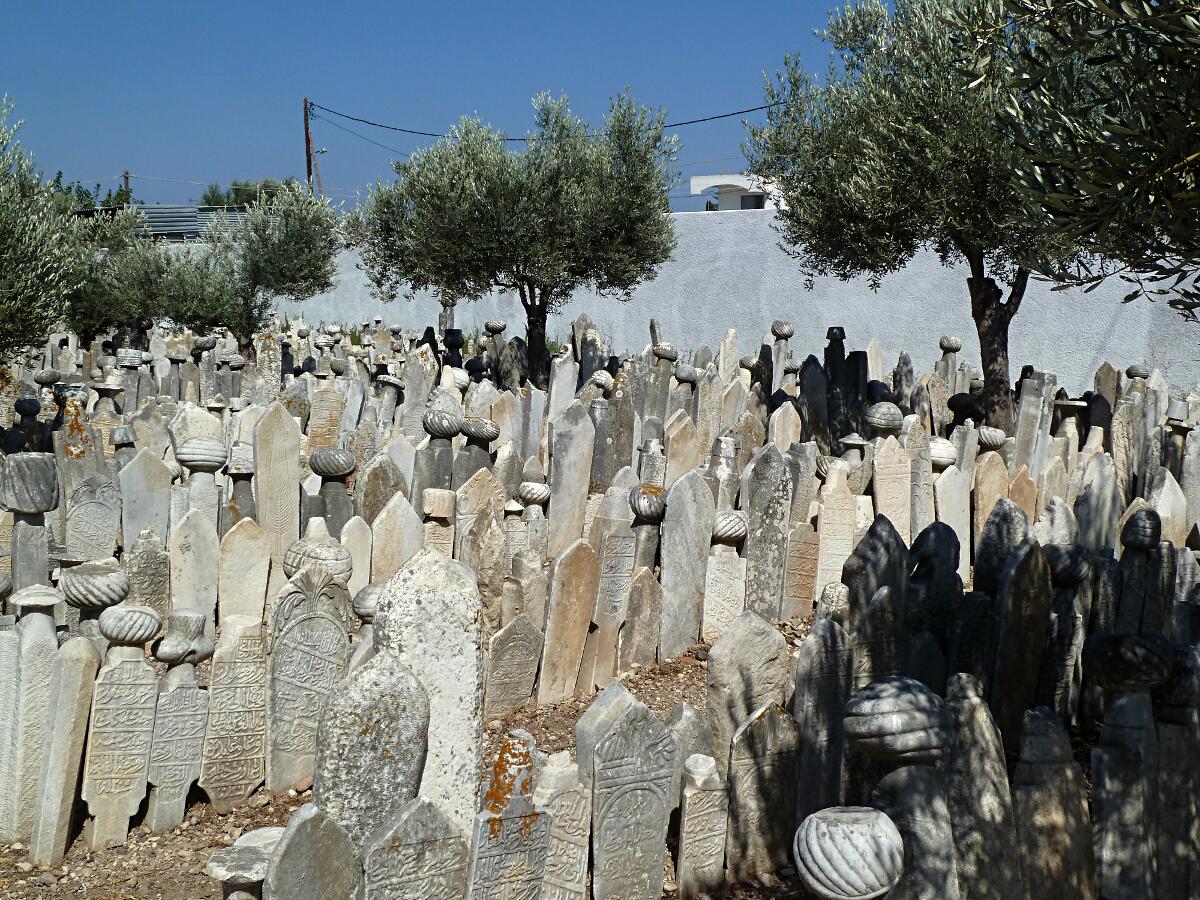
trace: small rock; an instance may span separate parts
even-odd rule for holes
[[[709,651],[703,648],[699,648],[694,653],[694,658],[699,661],[705,661],[708,659]]]
[[[300,795],[312,789],[314,780],[312,775],[307,775],[294,784],[294,788]]]
[[[53,875],[48,872],[44,872],[35,879],[36,882],[48,887],[52,887],[57,885],[58,881]]]
[[[270,797],[264,792],[260,792],[251,797],[249,801],[249,806],[253,808],[262,808],[270,803]],[[290,790],[289,794],[293,793]]]
[[[16,867],[19,871],[23,873],[27,873],[31,871],[33,867],[31,863],[24,861],[16,863]]]

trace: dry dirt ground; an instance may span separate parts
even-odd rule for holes
[[[125,845],[93,853],[76,834],[62,865],[46,871],[29,864],[27,848],[21,845],[0,848],[0,899],[13,900],[68,898],[75,900],[196,900],[223,897],[220,884],[203,873],[209,854],[230,844],[244,832],[260,827],[285,824],[292,811],[311,798],[311,791],[274,798],[260,789],[246,806],[224,817],[213,812],[198,789],[182,825],[172,831],[151,835],[136,818]],[[679,658],[625,674],[621,680],[630,692],[664,720],[681,700],[704,710],[708,647],[699,644]],[[485,771],[494,761],[503,734],[515,727],[532,733],[538,748],[547,752],[575,748],[575,724],[590,703],[590,698],[576,698],[551,706],[521,709],[505,718],[485,723]],[[734,888],[725,896],[739,900],[806,897],[788,869],[780,883]],[[807,623],[776,623],[793,649],[807,632]],[[665,898],[675,898],[673,874],[668,860]]]

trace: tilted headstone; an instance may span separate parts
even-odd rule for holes
[[[661,580],[663,592],[662,629],[659,648],[660,660],[677,656],[695,642],[700,634],[707,564],[715,515],[714,497],[699,471],[693,470],[678,480],[666,494],[666,511],[661,528]]]
[[[550,573],[549,596],[541,670],[538,681],[537,700],[539,705],[558,702],[572,695],[576,684],[599,584],[599,558],[590,545],[579,539],[571,545],[555,560]]]
[[[746,609],[752,610],[771,621],[780,616],[786,569],[786,555],[792,496],[791,472],[779,450],[769,444],[752,462],[750,468],[744,476],[741,503],[747,514],[748,525],[745,543],[746,573]]]
[[[336,897],[354,897],[360,888],[362,869],[348,831],[328,813],[310,801],[293,813],[283,834],[272,851],[262,890],[262,900],[331,900]]]
[[[467,846],[462,833],[436,804],[427,799],[420,798],[403,804],[392,820],[371,837],[371,843],[364,849],[363,858],[365,900],[462,900],[465,893],[468,861]]]
[[[416,797],[422,780],[430,720],[430,704],[424,687],[394,652],[384,649],[336,685],[318,728],[318,753],[312,799],[328,816],[348,830],[357,852],[362,852],[370,837],[389,822],[397,806]]]
[[[850,655],[847,636],[841,626],[830,618],[814,622],[808,637],[802,643],[794,659],[793,668],[795,690],[792,711],[800,729],[800,766],[796,793],[798,820],[822,809],[840,804],[844,739],[843,719],[851,691]]]
[[[591,460],[595,429],[583,405],[575,401],[566,407],[560,415],[549,422],[548,443],[550,458],[548,482],[551,492],[548,516],[549,534],[548,555],[556,557],[584,533],[584,516],[591,465]]]
[[[218,612],[221,625],[229,616],[240,616],[259,621],[263,620],[271,557],[270,536],[254,519],[244,518],[233,526],[220,541],[218,572]]]
[[[544,636],[522,612],[489,639],[488,665],[486,682],[484,714],[487,719],[501,717],[525,706],[532,696],[544,644]]]
[[[394,653],[420,679],[427,693],[432,723],[420,794],[438,803],[450,819],[465,830],[471,824],[477,804],[482,763],[483,717],[485,674],[482,640],[482,607],[474,573],[467,567],[430,550],[423,550],[407,562],[379,596],[375,624],[375,646],[380,653]],[[436,605],[428,601],[434,594],[439,598]]]
[[[300,429],[282,404],[274,402],[255,427],[254,436],[256,519],[270,537],[272,569],[268,596],[283,583],[282,562],[287,549],[300,535],[300,518],[298,485],[300,480],[299,456],[300,450]]]

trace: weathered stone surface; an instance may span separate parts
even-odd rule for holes
[[[542,809],[550,816],[550,830],[539,900],[583,900],[589,894],[589,856],[592,813],[590,788],[580,779],[578,769],[567,750],[552,754],[539,774],[532,798],[534,807]]]
[[[707,673],[706,717],[713,734],[713,757],[717,760],[718,770],[729,768],[729,747],[735,732],[752,713],[770,703],[784,703],[787,699],[790,664],[786,641],[780,633],[755,613],[746,610],[710,649]]]
[[[270,537],[272,566],[270,594],[284,581],[282,562],[287,549],[300,535],[300,517],[298,484],[300,480],[299,454],[300,448],[299,427],[281,402],[275,401],[255,426],[253,441],[254,446],[256,519]]]
[[[382,650],[336,686],[318,727],[318,753],[312,800],[332,819],[348,830],[356,850],[365,847],[370,836],[387,825],[398,805],[415,798],[420,787],[426,756],[426,743],[430,721],[430,704],[424,687],[393,651]]]
[[[310,802],[293,812],[283,835],[273,850],[262,890],[263,900],[331,900],[336,897],[353,897],[360,887],[362,868],[356,856],[356,849],[347,832],[333,817]]]
[[[231,616],[240,616],[261,622],[263,618],[271,558],[271,536],[252,518],[244,518],[233,526],[221,540],[219,547],[218,610],[221,625]]]
[[[596,699],[576,725],[576,747],[581,773],[590,774],[592,801],[593,894],[597,899],[623,897],[632,900],[653,900],[662,894],[664,844],[670,812],[670,789],[676,745],[664,725],[619,682],[614,682]]]
[[[172,528],[167,547],[170,559],[171,607],[177,610],[191,609],[203,612],[207,618],[207,631],[210,636],[215,633],[215,614],[217,601],[220,552],[218,539],[213,522],[200,510],[191,510]]]
[[[955,466],[951,466],[939,474],[934,484],[937,518],[954,532],[960,548],[969,548],[971,537],[970,511],[971,507],[970,479]],[[957,570],[960,579],[965,583],[968,579],[970,571],[970,553],[964,551],[959,554]]]
[[[122,536],[124,548],[132,548],[143,530],[150,529],[161,539],[165,539],[169,530],[169,499],[172,476],[168,467],[147,448],[142,448],[131,461],[122,468],[118,476],[122,499]]]
[[[850,634],[853,685],[856,691],[878,679],[901,674],[907,664],[909,653],[909,635],[903,613],[891,588],[885,585],[877,590],[870,604]]]
[[[1025,712],[1020,759],[1013,776],[1012,793],[1018,840],[1018,861],[1027,887],[1026,900],[1039,896],[1045,885],[1053,885],[1054,896],[1075,900],[1094,900],[1098,897],[1092,841],[1083,776],[1074,760],[1067,736],[1053,714],[1043,708]]]
[[[548,444],[550,459],[548,482],[551,489],[550,507],[548,515],[549,529],[548,553],[553,559],[584,533],[584,514],[590,477],[591,461],[595,429],[582,403],[574,401],[549,423]]]
[[[500,717],[523,707],[531,699],[544,644],[544,636],[522,612],[490,638],[484,712],[487,719]]]
[[[969,674],[951,675],[947,685],[946,707],[950,718],[952,735],[944,763],[946,799],[950,814],[960,891],[964,899],[1024,900],[1025,890],[1020,869],[1013,865],[1017,850],[1016,828],[1001,738],[990,713],[979,682]]]
[[[699,471],[692,471],[680,478],[666,495],[666,510],[661,531],[661,579],[663,594],[662,630],[660,635],[659,658],[666,659],[678,655],[694,643],[700,634],[707,564],[715,512],[713,496]]]
[[[900,880],[891,894],[915,900],[955,900],[960,897],[959,880],[954,852],[950,817],[941,772],[936,768],[918,765],[903,767],[886,775],[875,789],[872,802],[893,821],[904,840],[904,870]]]
[[[903,869],[903,840],[894,823],[882,812],[866,807],[831,807],[813,813],[804,819],[794,836],[793,851],[801,880],[810,891],[824,900],[846,900],[881,896],[889,892],[900,879]]]
[[[424,545],[426,538],[425,528],[415,510],[403,493],[396,492],[378,514],[372,526],[371,560],[370,581],[380,583],[389,581]]]
[[[725,784],[717,772],[715,760],[710,756],[697,753],[686,757],[683,778],[678,858],[676,868],[680,897],[691,898],[716,892],[724,886],[724,869],[722,864],[725,848],[728,818],[728,799]]]
[[[466,842],[461,832],[431,800],[421,798],[404,803],[390,822],[372,836],[363,854],[365,900],[462,900],[465,893],[468,861]]]
[[[54,711],[46,741],[33,816],[29,860],[36,865],[57,866],[64,857],[71,830],[94,682],[102,659],[92,640],[76,636],[63,644],[55,659],[50,691],[50,706]],[[0,652],[6,649],[0,642]],[[0,682],[0,692],[6,687]]]
[[[421,795],[438,803],[450,819],[465,831],[470,826],[476,810],[482,764],[483,714],[485,675],[482,640],[482,606],[474,573],[464,565],[430,550],[421,550],[398,571],[379,597],[375,623],[375,646],[379,652],[395,653],[421,682],[427,692],[432,725],[421,785]],[[428,602],[436,593],[438,604]]]
[[[209,679],[209,705],[199,784],[207,793],[211,804],[218,813],[226,813],[243,803],[264,778],[267,748],[267,680],[265,652],[261,623],[253,619],[230,617],[223,622],[222,631],[211,664]]]
[[[726,863],[733,877],[740,882],[787,866],[790,843],[796,827],[793,789],[799,773],[800,733],[797,723],[778,701],[771,701],[755,709],[738,727],[732,737],[728,759],[729,823],[726,841]]]
[[[846,481],[846,472],[838,468],[831,468],[820,494],[821,505],[818,520],[819,548],[816,579],[814,594],[819,597],[827,584],[840,581],[843,565],[854,549],[855,503]]]
[[[350,650],[349,640],[343,621],[326,612],[313,612],[294,617],[280,624],[272,640],[268,671],[268,754],[266,762],[266,781],[268,790],[279,793],[312,776],[315,768],[317,735],[320,718],[335,685],[345,674]]]
[[[772,621],[780,616],[786,568],[786,557],[792,495],[791,473],[778,449],[769,444],[751,463],[743,478],[742,503],[748,518],[748,529],[745,541],[746,576],[746,608],[756,612]]]
[[[558,702],[572,695],[575,687],[599,582],[599,560],[591,546],[582,540],[577,540],[556,559],[551,571],[545,637],[537,694],[539,705]]]
[[[511,731],[501,745],[481,811],[474,817],[471,834],[467,900],[486,900],[490,898],[534,898],[541,886],[550,837],[551,817],[533,803],[533,740],[527,733]]]

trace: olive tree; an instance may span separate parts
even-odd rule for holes
[[[984,382],[981,404],[989,423],[1009,430],[1013,424],[1008,351],[1009,325],[1022,305],[1034,258],[1050,259],[1063,268],[1081,257],[1077,241],[1048,229],[1044,216],[1031,215],[1012,178],[1021,154],[999,120],[1008,92],[1000,85],[974,85],[949,20],[955,10],[968,10],[990,0],[895,0],[893,13],[882,0],[859,0],[832,14],[824,36],[833,49],[830,67],[821,81],[805,70],[795,56],[766,84],[767,123],[750,128],[746,150],[752,173],[776,183],[787,205],[779,213],[785,242],[808,276],[869,277],[877,288],[882,277],[900,270],[921,250],[935,251],[944,265],[965,264],[969,273],[966,287],[981,348]]]
[[[514,150],[503,135],[476,119],[465,118],[433,146],[394,163],[397,181],[373,188],[347,230],[362,253],[362,265],[380,296],[386,299],[428,289],[444,302],[480,299],[495,290],[517,294],[524,309],[531,378],[543,387],[549,378],[546,319],[582,287],[626,301],[637,283],[653,277],[676,245],[669,217],[668,191],[675,176],[676,141],[664,132],[664,115],[637,105],[626,91],[613,100],[603,129],[593,134],[569,109],[566,99],[542,94],[534,99],[535,123],[522,149]]]
[[[985,9],[985,14],[958,19],[980,81],[1007,89],[1008,98],[1001,115],[1023,157],[1019,164],[1017,185],[1030,203],[1062,233],[1081,240],[1100,258],[1066,271],[1056,268],[1053,260],[1038,261],[1038,270],[1063,281],[1090,286],[1115,275],[1136,286],[1125,297],[1129,301],[1141,294],[1162,297],[1192,321],[1200,320],[1200,155],[1200,9],[1195,2],[1111,3],[1100,0],[1008,0]],[[1034,42],[1025,38],[1032,30],[1041,37]]]

